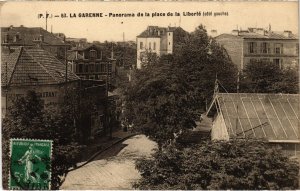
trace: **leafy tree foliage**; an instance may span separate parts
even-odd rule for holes
[[[69,115],[68,107],[60,107],[63,109],[51,109],[45,110],[41,98],[33,91],[28,91],[27,97],[22,97],[15,100],[13,104],[9,109],[7,116],[3,120],[2,130],[3,134],[2,138],[3,144],[2,143],[3,155],[3,185],[7,186],[10,162],[9,155],[9,142],[10,138],[44,139],[48,139],[53,140],[52,172],[52,178],[51,183],[52,189],[58,189],[62,182],[62,178],[66,175],[68,169],[76,164],[80,151],[81,146],[77,142],[75,135],[75,130],[73,118]]]
[[[267,143],[256,140],[233,140],[228,142],[218,141],[214,142],[208,141],[186,148],[182,148],[175,145],[171,144],[156,152],[151,159],[141,159],[137,161],[136,168],[140,171],[142,178],[134,184],[135,188],[142,189],[156,189],[154,190],[179,189],[197,190],[208,189],[232,189],[237,190],[242,189],[261,190],[294,189],[298,188],[298,175],[299,169],[298,162],[291,160],[283,155],[279,149],[271,148]]]
[[[247,65],[241,76],[241,92],[262,93],[298,93],[299,89],[299,77],[297,69],[287,68],[281,69],[279,65],[271,62],[261,61],[257,61],[251,63]]]
[[[147,57],[142,64],[142,70],[136,70],[132,83],[128,85],[124,92],[125,98],[125,111],[124,115],[129,124],[133,124],[136,129],[150,137],[161,145],[166,141],[174,138],[174,133],[177,134],[195,126],[194,122],[205,109],[205,103],[211,100],[213,93],[216,77],[222,82],[228,91],[236,88],[236,69],[229,58],[225,50],[216,43],[212,38],[208,36],[204,26],[200,25],[193,33],[189,34],[180,33],[176,38],[180,38],[179,43],[175,44],[173,55],[165,55],[160,57],[150,52],[146,52]]]

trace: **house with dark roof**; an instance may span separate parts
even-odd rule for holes
[[[78,47],[74,47],[68,51],[68,63],[72,71],[82,79],[100,80],[104,80],[104,81],[108,80],[108,84],[111,86],[115,81],[116,65],[116,59],[113,58],[113,54],[102,47],[103,46],[92,44],[87,44],[84,46]]]
[[[39,93],[44,101],[45,105],[57,103],[62,95],[61,91],[66,83],[72,84],[73,82],[77,82],[80,78],[71,71],[66,71],[66,66],[50,53],[40,48],[19,47],[17,48],[2,48],[1,61],[1,76],[2,98],[2,116],[5,116],[6,110],[10,105],[13,99],[25,95],[28,90],[34,90]]]
[[[234,30],[229,34],[222,34],[215,37],[216,41],[226,49],[233,62],[237,66],[239,70],[243,70],[247,64],[259,61],[263,61],[272,62],[278,65],[282,68],[289,67],[296,68],[299,64],[299,47],[298,36],[294,34],[290,31],[276,32],[271,30],[271,28],[268,30],[261,28],[250,28],[247,30]]]
[[[148,26],[147,29],[137,36],[137,67],[139,70],[142,66],[142,62],[144,62],[147,56],[147,53],[153,53],[159,56],[166,54],[171,54],[173,53],[174,45],[183,38],[183,36],[188,33],[185,31],[180,27],[166,27],[152,26]]]
[[[284,151],[288,155],[300,157],[300,136],[299,132],[300,122],[299,118],[300,116],[300,94],[273,94],[251,93],[216,93],[212,102],[205,115],[212,118],[211,140],[227,140],[239,138],[262,139],[269,142],[272,145],[279,145]]]
[[[40,48],[26,47],[18,47],[16,48],[2,48],[1,59],[1,101],[2,117],[4,118],[8,109],[12,104],[15,99],[25,96],[28,90],[33,90],[39,95],[43,101],[45,109],[49,106],[58,107],[65,95],[66,89],[73,89],[80,90],[75,93],[81,94],[77,97],[84,98],[79,102],[83,103],[88,102],[89,107],[93,107],[93,113],[81,113],[83,127],[81,127],[82,132],[86,138],[93,137],[104,128],[104,117],[106,94],[106,86],[104,81],[86,80],[82,80],[73,72],[65,67],[67,66],[50,53]]]
[[[24,27],[22,24],[20,27],[16,27],[12,26],[8,27],[1,27],[1,40],[2,38],[1,45],[3,47],[8,47],[8,46],[12,48],[20,46],[29,47],[40,47],[45,50],[51,53],[52,54],[61,61],[64,62],[66,49],[69,49],[70,45],[65,43],[64,40],[56,35],[49,32],[40,27]]]

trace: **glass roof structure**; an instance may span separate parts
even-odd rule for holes
[[[299,116],[299,98],[300,94],[266,94],[244,93],[217,93],[216,96],[215,103],[217,106],[217,112],[222,115],[230,138],[236,137],[239,138],[247,137],[252,138],[263,138],[272,141],[300,141],[299,130],[300,125]]]

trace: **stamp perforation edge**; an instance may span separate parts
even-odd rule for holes
[[[9,143],[10,141],[9,150],[10,148],[9,155],[9,160],[11,160],[12,152],[12,143],[15,139],[17,141],[19,140],[24,141],[28,141],[45,142],[50,142],[50,155],[52,159],[53,147],[53,142],[54,142],[53,140],[43,139],[37,139],[21,138],[10,138],[10,139]],[[11,167],[10,169],[11,163],[9,166],[9,172],[8,176],[9,174],[8,181],[8,189],[12,190],[11,189],[10,187],[11,175]],[[51,169],[49,175],[50,173],[49,189],[51,190],[52,171]],[[51,167],[52,169],[52,165],[51,163]]]

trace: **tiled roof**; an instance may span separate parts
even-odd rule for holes
[[[238,94],[236,93],[218,93],[216,99],[225,122],[226,127],[230,137],[249,137],[264,138],[270,141],[278,141],[282,140],[295,141],[299,141],[300,139],[299,129],[300,125],[299,117],[300,117],[299,99],[300,94],[265,94],[243,93]]]
[[[65,64],[61,62],[57,59],[51,54],[46,51],[41,49],[31,48],[24,48],[24,47],[19,50],[18,49],[13,53],[9,54],[9,53],[2,52],[1,69],[2,79],[8,79],[9,86],[18,86],[35,85],[58,84],[65,82]],[[79,80],[79,77],[72,72],[73,71],[68,70],[68,81]],[[6,72],[4,64],[10,62],[9,67],[11,72]],[[2,86],[7,84],[3,81]]]
[[[6,35],[8,35],[10,44],[23,45],[32,45],[37,44],[33,41],[42,35],[44,39],[42,44],[49,45],[65,45],[64,41],[60,38],[49,32],[40,27],[3,27],[2,26],[1,31],[2,43],[6,37]],[[14,43],[14,38],[17,34],[19,35],[19,39],[15,42]]]
[[[1,85],[4,86],[8,84],[10,80],[10,78],[12,74],[19,57],[21,50],[21,48],[11,49],[6,49],[2,48],[1,61]]]

